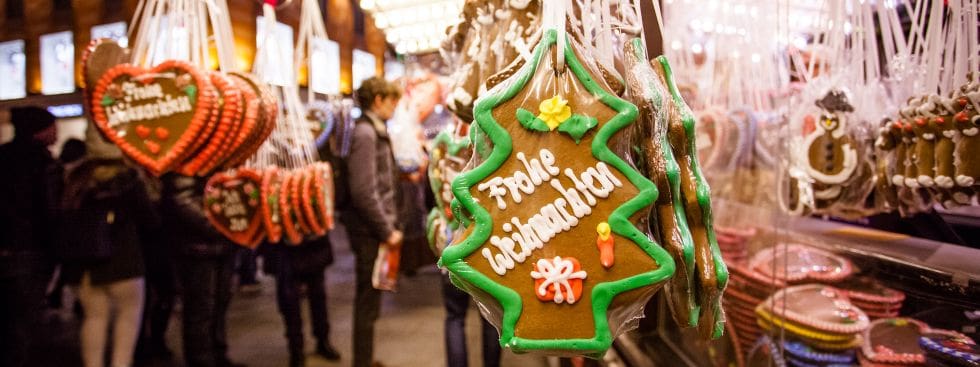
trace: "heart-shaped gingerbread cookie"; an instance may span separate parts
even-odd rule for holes
[[[251,248],[255,248],[263,237],[262,227],[261,196],[260,190],[263,178],[259,172],[245,168],[232,171],[220,172],[212,176],[209,180],[205,190],[204,199],[205,214],[217,230],[236,243]]]
[[[117,145],[130,157],[154,174],[159,175],[171,169],[187,155],[207,122],[215,103],[216,93],[208,76],[192,65],[183,61],[169,60],[149,69],[127,64],[118,65],[109,69],[99,80],[94,87],[90,101],[91,111],[96,124],[106,137]],[[162,128],[165,134],[152,134],[144,138],[136,130],[140,125],[151,130]]]
[[[280,171],[275,167],[266,168],[263,174],[261,189],[261,207],[263,222],[269,242],[276,243],[281,240],[283,230],[279,207],[281,178]]]
[[[199,148],[182,167],[181,173],[186,175],[205,174],[209,172],[205,167],[213,168],[223,157],[223,153],[232,149],[232,145],[242,124],[243,106],[243,100],[242,93],[230,78],[221,73],[215,72],[209,72],[208,77],[219,93],[219,97],[216,110],[209,121],[209,125],[213,122],[213,133],[202,137]]]

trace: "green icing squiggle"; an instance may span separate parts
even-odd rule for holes
[[[696,193],[697,199],[703,213],[703,219],[715,266],[715,270],[719,290],[725,290],[729,277],[727,267],[722,259],[713,225],[713,218],[710,197],[710,189],[700,167],[695,146],[695,117],[689,106],[683,100],[674,80],[671,68],[665,56],[660,56],[656,59],[664,69],[667,82],[674,103],[680,112],[687,137],[688,150],[691,157],[691,169],[697,184]],[[722,310],[720,296],[714,306],[716,324],[714,328],[713,337],[720,337],[724,330],[724,323],[721,319]]]
[[[660,146],[665,162],[665,173],[670,189],[673,210],[681,240],[685,271],[688,276],[687,295],[689,304],[695,305],[693,289],[693,282],[695,271],[695,264],[694,243],[681,197],[680,180],[680,167],[669,144],[666,131],[662,131],[657,142]],[[647,87],[649,91],[653,93],[653,103],[661,109],[665,109],[664,98],[655,80],[649,80]],[[648,65],[644,47],[640,38],[633,39],[634,56],[641,63]],[[697,326],[700,308],[696,306],[691,311],[688,321],[688,326]],[[657,114],[657,126],[667,126],[667,113]]]

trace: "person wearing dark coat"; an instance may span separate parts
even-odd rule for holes
[[[302,296],[305,292],[308,303],[312,333],[316,340],[316,353],[328,360],[335,361],[340,360],[340,355],[329,341],[330,326],[328,314],[325,275],[326,267],[333,263],[333,253],[329,237],[307,238],[297,246],[277,244],[263,245],[262,252],[265,260],[264,265],[265,272],[275,276],[277,303],[285,325],[285,331],[289,353],[289,367],[305,367],[305,345],[301,305]]]
[[[161,212],[164,217],[164,228],[171,236],[170,241],[175,250],[174,259],[182,290],[183,319],[182,323],[184,359],[188,367],[225,367],[242,365],[231,362],[227,355],[226,317],[232,294],[232,280],[234,271],[235,245],[219,233],[209,222],[204,214],[203,194],[207,178],[183,176],[171,173],[162,177]]]
[[[357,91],[357,100],[364,114],[355,122],[350,152],[344,162],[347,168],[346,181],[350,196],[350,203],[347,208],[341,208],[341,219],[347,230],[352,251],[355,256],[356,288],[355,295],[353,337],[353,367],[377,366],[381,364],[373,361],[374,325],[380,313],[380,291],[373,287],[371,277],[375,261],[382,243],[396,246],[401,244],[403,235],[399,229],[396,204],[396,181],[399,173],[393,158],[391,144],[385,123],[393,114],[400,96],[399,88],[382,78],[376,77],[365,80]]]
[[[103,367],[110,327],[113,340],[110,366],[118,367],[132,366],[135,347],[140,328],[144,296],[144,263],[142,251],[143,239],[159,225],[159,220],[139,173],[119,157],[90,156],[68,172],[61,205],[65,227],[77,224],[78,218],[71,218],[72,213],[91,215],[96,212],[87,207],[99,205],[99,213],[105,213],[104,223],[108,235],[101,239],[90,226],[70,234],[89,242],[103,240],[109,250],[104,257],[81,260],[66,260],[62,265],[62,275],[66,283],[75,286],[84,314],[80,336],[82,357],[85,367]]]
[[[43,304],[45,286],[53,268],[51,258],[58,201],[62,175],[60,166],[47,148],[55,142],[57,134],[54,116],[40,107],[21,107],[11,109],[10,114],[15,133],[14,140],[0,147],[0,172],[4,173],[0,181],[0,262],[0,366],[18,367],[26,365],[29,347]]]

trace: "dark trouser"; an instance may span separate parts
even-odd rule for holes
[[[379,241],[371,235],[355,232],[349,234],[350,244],[355,255],[355,268],[356,288],[354,308],[353,345],[353,367],[369,367],[373,360],[374,325],[379,315],[381,292],[372,286],[371,276],[375,260],[379,250]]]
[[[470,301],[470,296],[452,284],[447,276],[442,276],[442,288],[446,312],[445,329],[444,337],[447,356],[447,367],[464,367],[468,366],[465,329],[465,320]],[[499,342],[499,334],[494,327],[481,317],[482,331],[482,339],[483,367],[496,367],[500,365],[501,348]]]
[[[178,267],[183,289],[183,336],[184,356],[188,367],[215,367],[227,359],[226,316],[231,297],[231,286],[234,264],[234,256],[202,257],[182,257]]]
[[[255,250],[244,248],[238,249],[239,266],[238,264],[239,285],[249,285],[258,283],[256,278],[257,268],[257,254]]]
[[[146,275],[145,310],[143,316],[143,325],[140,337],[140,343],[145,347],[165,345],[165,337],[177,292],[177,282],[172,255],[168,251],[150,250],[145,258],[146,264]]]
[[[0,277],[0,366],[8,367],[20,367],[26,365],[31,341],[39,319],[39,313],[42,308],[46,282],[44,277],[51,274],[45,274],[41,277],[34,267],[27,265],[26,271],[7,277]]]
[[[313,334],[319,341],[327,343],[329,334],[329,323],[326,299],[326,295],[323,271],[310,274],[295,274],[288,261],[283,261],[276,279],[278,307],[285,324],[289,351],[292,356],[304,356],[304,338],[302,318],[301,313],[300,290],[302,286],[306,286],[312,325]]]

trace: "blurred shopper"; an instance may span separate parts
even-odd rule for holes
[[[85,141],[75,138],[71,138],[63,143],[58,159],[65,172],[71,171],[76,165],[80,164],[87,152]],[[57,310],[62,308],[63,291],[65,283],[63,269],[60,271],[56,271],[53,281],[53,285],[47,296],[47,307]]]
[[[471,298],[470,295],[451,284],[447,273],[442,278],[442,289],[446,314],[444,329],[444,338],[447,361],[447,367],[468,367],[467,339],[465,332],[465,321]],[[480,316],[481,327],[483,367],[496,367],[500,366],[501,350],[498,331],[487,321]]]
[[[275,275],[276,279],[277,303],[285,325],[289,354],[289,367],[305,367],[305,346],[301,304],[302,295],[306,293],[311,321],[312,334],[316,339],[316,353],[328,360],[335,361],[340,360],[340,355],[329,341],[330,324],[328,314],[325,278],[325,270],[333,261],[333,253],[329,237],[325,236],[320,238],[309,238],[298,246],[270,245],[266,246],[264,268],[267,273]]]
[[[338,175],[345,187],[338,190],[349,192],[349,204],[343,205],[341,218],[348,232],[352,249],[355,255],[356,286],[353,334],[353,367],[366,367],[381,364],[373,361],[374,325],[380,310],[380,291],[372,287],[371,274],[381,243],[399,245],[402,240],[402,232],[398,230],[396,200],[396,184],[398,172],[394,160],[385,121],[391,118],[400,96],[398,87],[382,78],[374,77],[364,81],[357,91],[357,100],[364,114],[355,122],[350,153],[345,159]]]
[[[174,268],[173,253],[165,228],[161,226],[156,232],[144,241],[144,261],[146,269],[145,281],[146,285],[144,308],[140,337],[137,346],[136,357],[138,361],[153,359],[169,360],[174,355],[166,342],[166,336],[178,289],[176,272]],[[156,178],[151,178],[147,187],[155,206],[154,210],[160,211],[161,181]]]
[[[118,148],[102,141],[97,135],[91,134],[88,143],[87,156],[67,174],[60,206],[61,212],[60,235],[56,252],[62,260],[62,275],[66,283],[74,285],[83,310],[80,340],[82,357],[85,367],[104,367],[107,341],[111,324],[112,346],[110,367],[132,367],[133,355],[140,327],[144,296],[144,277],[145,271],[142,250],[143,239],[159,226],[159,219],[138,171],[126,164]]]
[[[182,290],[182,314],[184,359],[189,367],[214,367],[243,366],[231,362],[227,355],[226,316],[232,293],[232,281],[234,269],[235,245],[221,235],[206,219],[203,206],[203,193],[207,178],[168,174],[162,178],[161,211],[164,215],[166,232],[173,236],[169,239],[176,251],[174,259]]]
[[[261,293],[261,286],[257,278],[257,273],[258,269],[257,262],[258,255],[256,251],[252,249],[240,247],[237,254],[238,259],[237,263],[238,283],[239,292],[248,295],[255,295]]]
[[[19,367],[25,365],[31,339],[39,314],[42,309],[45,287],[51,274],[50,253],[54,240],[57,201],[60,195],[62,175],[60,166],[52,157],[47,147],[55,142],[57,134],[54,116],[44,109],[37,107],[11,108],[10,115],[16,133],[12,142],[0,146],[0,172],[4,173],[0,181],[0,262],[0,366]]]

